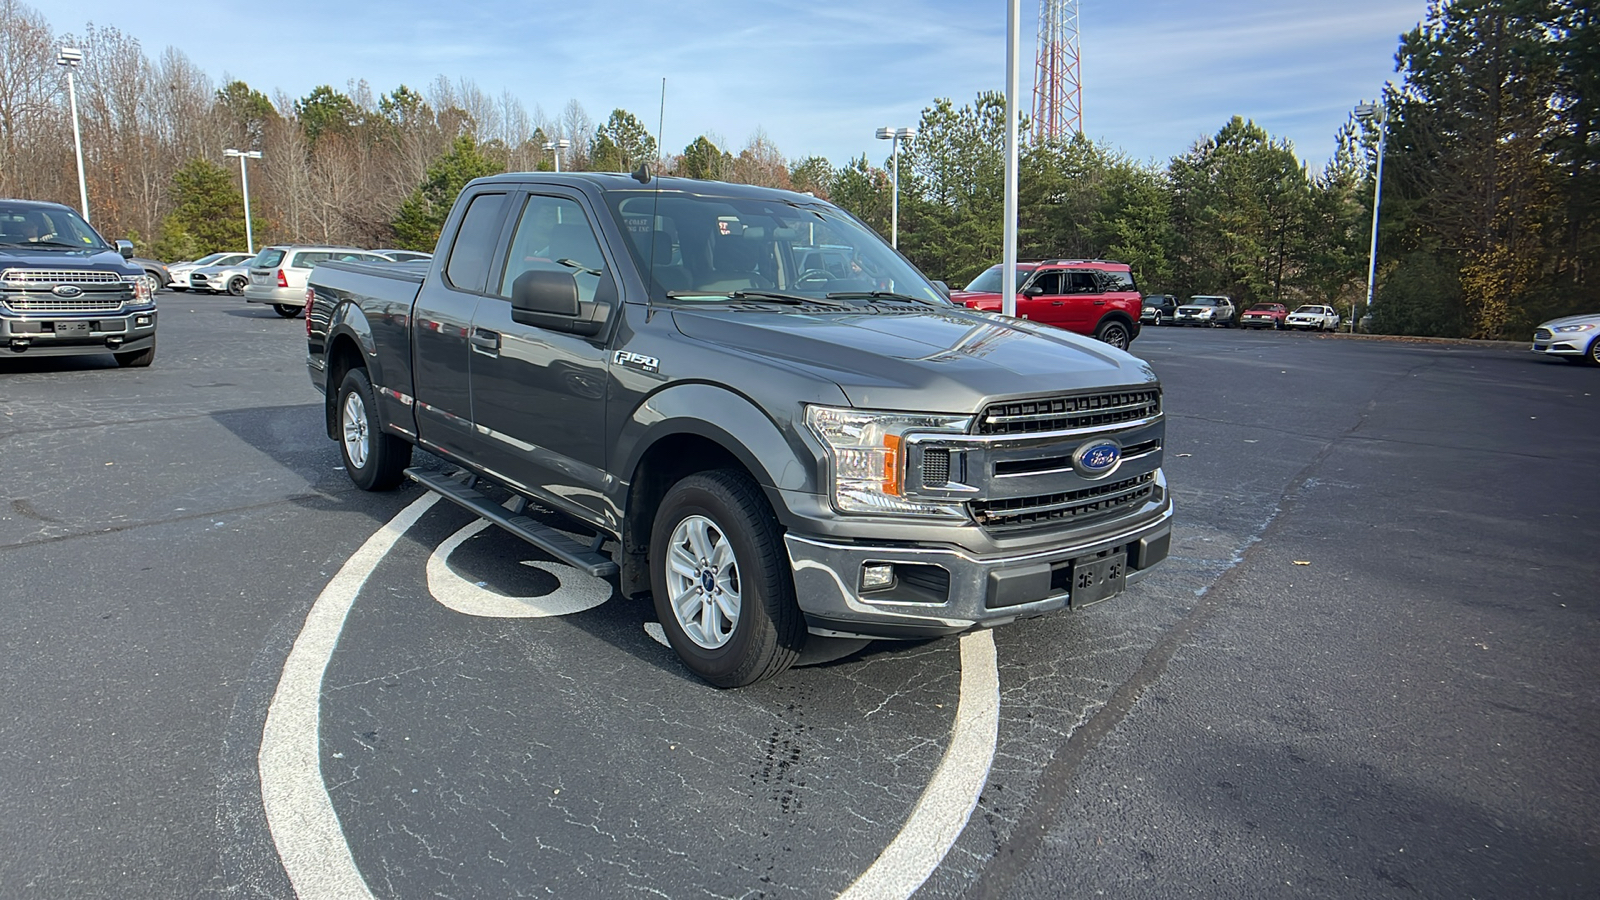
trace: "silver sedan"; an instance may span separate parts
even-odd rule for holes
[[[1558,318],[1542,323],[1535,331],[1531,350],[1542,355],[1561,358],[1574,362],[1582,361],[1594,365],[1600,365],[1600,314],[1584,314]]]

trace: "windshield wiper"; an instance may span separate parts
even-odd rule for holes
[[[921,305],[938,308],[943,308],[953,304],[942,303],[925,298],[888,291],[872,291],[870,292],[835,292],[825,295],[831,299],[874,299],[891,300],[915,303]]]
[[[847,305],[816,297],[772,291],[758,290],[739,290],[728,292],[720,292],[675,290],[667,292],[666,296],[673,299],[700,298],[712,298],[732,300],[756,300],[795,306],[810,305],[818,305],[836,308],[848,308]]]

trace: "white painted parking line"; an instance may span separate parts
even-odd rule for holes
[[[911,896],[938,867],[960,834],[975,809],[991,768],[997,740],[999,699],[996,653],[991,630],[983,630],[962,636],[960,698],[949,745],[944,756],[900,832],[869,869],[840,895],[841,900],[902,900]]]
[[[315,601],[288,657],[266,718],[257,762],[269,831],[299,900],[372,900],[373,896],[355,864],[321,774],[319,733],[322,681],[349,611],[369,577],[403,534],[438,500],[431,492],[410,504],[369,538],[341,568]],[[917,890],[940,864],[968,822],[986,782],[996,748],[999,699],[995,645],[989,630],[962,636],[960,694],[949,747],[900,832],[872,864],[842,895],[850,900],[904,900]],[[458,531],[429,557],[429,589],[439,598],[438,584],[448,584],[451,576],[476,591],[487,593],[448,569],[448,554],[489,523],[483,521]],[[563,584],[556,594],[570,594],[565,603],[592,602],[594,586],[575,579],[570,593],[562,573],[552,572]],[[522,605],[517,615],[528,616],[527,598],[495,597]],[[455,584],[443,590],[448,596],[463,589]],[[500,612],[472,612],[476,615],[504,615]],[[469,605],[488,602],[475,597]]]
[[[454,533],[432,553],[425,568],[429,592],[437,601],[456,612],[471,616],[501,618],[533,618],[569,615],[597,607],[611,598],[614,590],[610,583],[565,564],[539,561],[522,561],[522,565],[543,571],[557,578],[558,588],[551,593],[536,597],[509,596],[490,590],[459,575],[447,564],[451,555],[460,545],[492,524],[488,520],[480,519]]]
[[[258,760],[263,802],[270,830],[284,868],[300,900],[366,900],[373,897],[354,862],[322,777],[319,740],[321,683],[349,611],[371,573],[398,540],[439,498],[430,492],[410,504],[374,534],[343,565],[316,600],[287,659],[267,715]]]

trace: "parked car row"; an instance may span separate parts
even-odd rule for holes
[[[152,290],[161,285],[176,291],[243,296],[249,302],[270,304],[282,317],[291,318],[300,315],[304,305],[304,291],[308,274],[316,263],[331,260],[403,263],[430,260],[432,254],[407,250],[385,249],[368,251],[349,247],[327,246],[273,245],[262,248],[259,253],[217,252],[198,259],[165,266],[153,260],[132,260],[145,268]]]
[[[1272,302],[1255,303],[1240,314],[1229,296],[1217,295],[1197,295],[1190,298],[1180,305],[1171,294],[1153,294],[1143,298],[1141,316],[1142,323],[1216,327],[1240,327],[1250,329],[1336,330],[1342,317],[1331,307],[1318,304],[1302,305],[1291,312],[1284,304]]]

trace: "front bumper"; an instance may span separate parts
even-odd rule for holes
[[[1572,335],[1568,337],[1552,338],[1541,340],[1536,338],[1530,348],[1534,352],[1548,356],[1581,357],[1587,353],[1589,340],[1600,340],[1600,337],[1595,337],[1590,333]]]
[[[1071,535],[1055,546],[1007,553],[980,554],[952,545],[847,541],[790,532],[785,537],[799,603],[812,633],[827,636],[885,639],[923,639],[1005,624],[1072,606],[1072,574],[1074,565],[1126,553],[1126,583],[1134,583],[1167,556],[1171,537],[1172,505],[1166,500],[1157,515],[1138,517],[1119,530],[1101,531],[1091,536]],[[865,566],[893,565],[898,581],[888,589],[864,591],[861,586]]]
[[[24,356],[34,357],[79,355],[107,352],[123,353],[145,349],[154,341],[157,322],[157,310],[152,307],[125,312],[74,316],[44,313],[33,315],[0,315],[0,354],[0,358]]]

